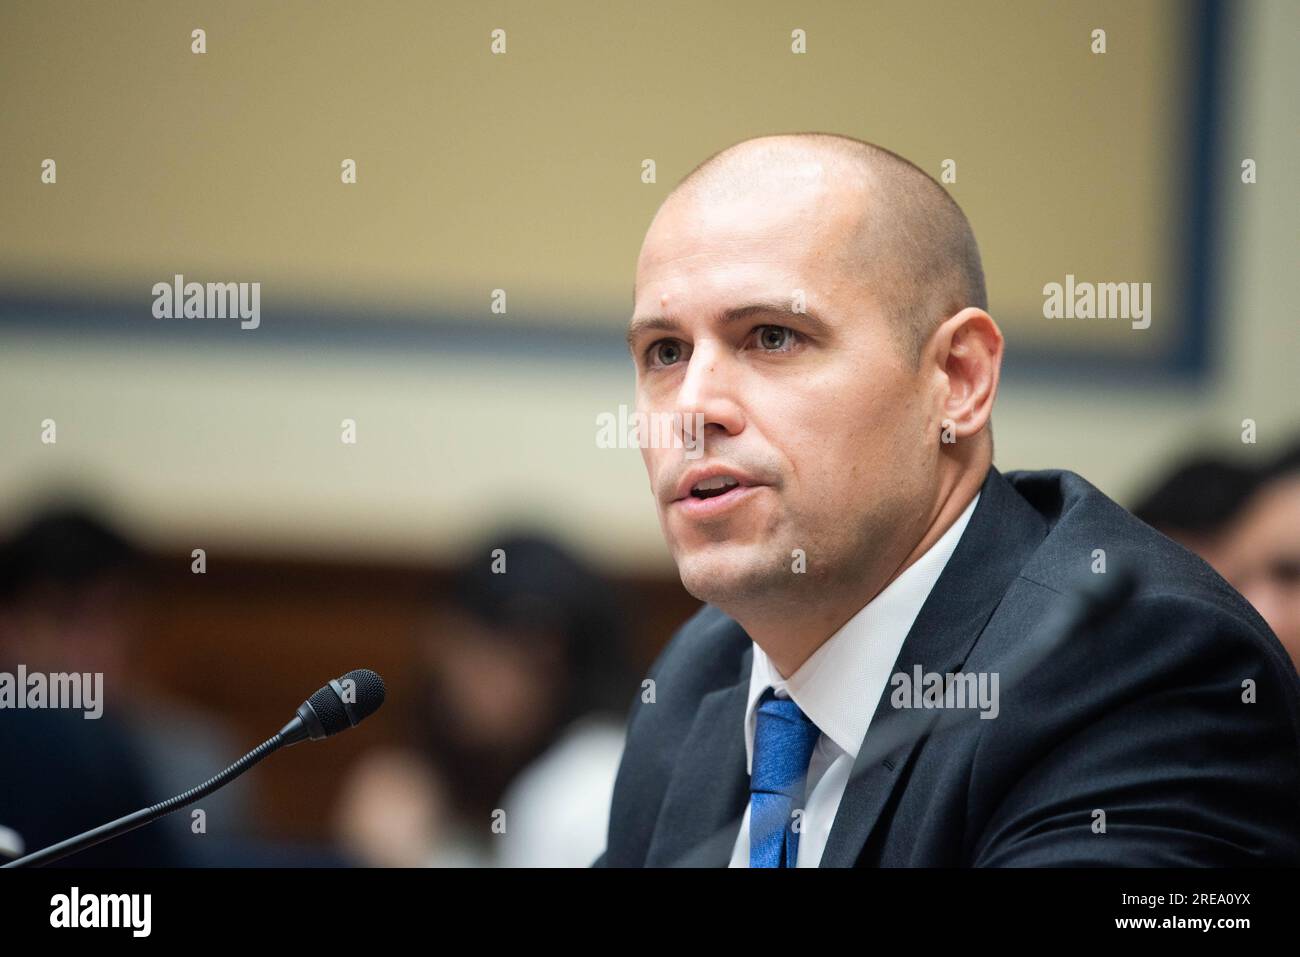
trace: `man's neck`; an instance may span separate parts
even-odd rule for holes
[[[898,552],[857,578],[829,586],[812,599],[807,595],[766,605],[762,608],[745,608],[737,613],[723,609],[742,626],[750,637],[765,653],[783,677],[789,677],[856,614],[928,551],[956,521],[981,489],[988,467],[981,470],[969,470],[939,502],[925,531],[899,559]]]

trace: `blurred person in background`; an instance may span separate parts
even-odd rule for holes
[[[343,776],[343,790],[335,808],[332,825],[338,848],[356,865],[376,867],[440,867],[481,866],[488,861],[455,830],[455,822],[449,806],[446,783],[428,756],[405,746],[369,750]]]
[[[1223,574],[1260,613],[1281,641],[1296,665],[1300,670],[1300,440],[1275,461],[1261,471],[1252,493],[1228,529],[1222,549]]]
[[[1215,456],[1198,454],[1177,464],[1142,497],[1132,511],[1138,518],[1204,559],[1222,575],[1225,571],[1224,543],[1234,520],[1241,511],[1258,481],[1258,471],[1246,465]]]
[[[14,673],[20,664],[30,673],[102,673],[102,715],[88,720],[79,709],[0,709],[0,764],[6,783],[0,791],[0,824],[19,834],[27,854],[198,785],[239,755],[210,717],[174,701],[147,684],[137,664],[143,652],[139,614],[148,598],[148,582],[138,548],[88,508],[63,504],[42,511],[0,546],[0,671]],[[185,866],[225,863],[231,846],[247,832],[247,792],[237,783],[204,800],[209,834],[192,836],[189,815],[179,813],[67,858],[67,866]]]
[[[1168,473],[1132,509],[1136,516],[1204,559],[1254,606],[1283,644],[1294,663],[1300,668],[1300,440],[1269,464],[1259,467],[1213,455],[1194,455]]]
[[[486,540],[453,575],[451,611],[429,623],[419,637],[424,671],[417,715],[423,756],[400,749],[367,757],[354,768],[334,821],[341,845],[360,860],[374,866],[586,866],[603,846],[611,793],[624,738],[626,703],[636,683],[626,666],[623,616],[610,584],[563,547],[543,536],[520,532]]]

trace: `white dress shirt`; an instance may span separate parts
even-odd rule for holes
[[[902,645],[925,601],[950,558],[979,500],[978,493],[958,519],[928,550],[820,646],[789,679],[783,678],[760,646],[754,645],[744,729],[748,772],[751,776],[757,705],[769,686],[779,698],[791,698],[821,732],[810,760],[795,866],[817,868],[852,768]],[[750,851],[750,810],[746,806],[729,866],[748,867]]]

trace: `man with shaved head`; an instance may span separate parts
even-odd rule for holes
[[[603,866],[747,866],[1232,865],[1300,863],[1300,677],[1259,615],[1202,561],[1139,522],[1073,472],[1001,472],[993,466],[992,418],[1004,340],[988,309],[980,256],[969,221],[943,187],[912,163],[881,147],[835,134],[803,133],[751,138],[711,156],[671,191],[651,223],[639,255],[628,341],[636,372],[637,412],[671,419],[683,442],[642,444],[662,529],[686,590],[707,604],[668,642],[632,706]]]

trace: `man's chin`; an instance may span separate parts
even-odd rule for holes
[[[790,573],[789,569],[780,559],[780,555],[768,544],[719,542],[700,545],[678,552],[675,559],[683,586],[692,596],[707,603],[722,604],[746,600],[750,596],[763,594],[773,587],[774,580]]]

